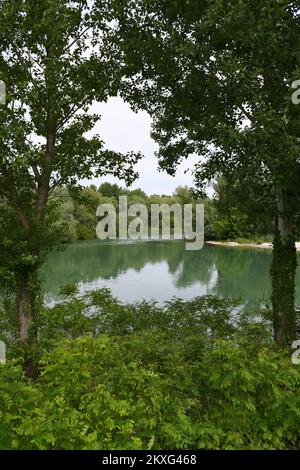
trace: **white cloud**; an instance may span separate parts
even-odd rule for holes
[[[193,180],[191,172],[198,157],[191,157],[185,161],[179,166],[175,177],[171,177],[165,172],[158,171],[158,162],[153,153],[157,150],[157,145],[150,136],[151,122],[150,116],[146,112],[142,111],[135,113],[131,110],[130,106],[118,97],[110,98],[107,103],[95,104],[90,111],[100,113],[103,119],[96,125],[95,130],[105,142],[106,148],[120,152],[139,151],[145,156],[137,165],[137,170],[140,176],[132,186],[133,189],[139,187],[144,190],[147,194],[171,194],[177,186],[182,185],[192,186]],[[104,181],[115,182],[123,186],[125,182],[121,182],[116,178],[108,176],[87,182],[98,185]],[[184,172],[189,169],[188,173]]]

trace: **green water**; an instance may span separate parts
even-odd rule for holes
[[[70,283],[78,283],[82,292],[101,287],[109,287],[115,296],[124,301],[130,302],[143,299],[155,299],[161,302],[176,296],[186,299],[201,295],[213,294],[218,296],[240,298],[243,303],[250,307],[269,303],[270,293],[269,267],[271,260],[271,252],[266,250],[230,248],[206,245],[201,251],[186,251],[184,243],[176,241],[131,242],[109,241],[105,242],[96,240],[74,243],[63,251],[53,252],[42,272],[46,285],[46,300],[50,305],[57,300],[60,286]],[[297,303],[300,304],[300,289],[297,289]],[[300,286],[300,272],[297,274],[297,286]]]

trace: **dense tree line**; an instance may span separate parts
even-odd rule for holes
[[[54,191],[53,198],[57,203],[56,225],[60,230],[60,242],[65,243],[80,240],[87,240],[96,238],[96,226],[97,222],[96,211],[100,204],[113,204],[118,215],[119,197],[127,195],[128,205],[139,203],[146,206],[150,217],[151,204],[166,204],[170,207],[174,204],[192,204],[203,203],[205,208],[205,240],[233,240],[247,238],[255,240],[264,239],[272,234],[272,218],[258,212],[252,211],[242,205],[236,195],[236,189],[229,184],[225,178],[221,178],[215,186],[215,192],[213,197],[197,198],[192,189],[186,186],[178,186],[172,195],[148,195],[140,189],[131,190],[108,182],[101,184],[98,189],[95,185],[82,187],[76,191],[69,191],[67,187]],[[174,218],[171,213],[171,225],[174,225]]]

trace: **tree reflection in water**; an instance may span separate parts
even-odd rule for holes
[[[237,297],[251,308],[269,302],[270,291],[269,268],[271,260],[271,252],[263,250],[230,248],[206,245],[201,251],[186,251],[183,242],[171,241],[130,242],[112,241],[103,242],[96,240],[72,244],[63,251],[54,251],[43,269],[42,275],[46,283],[47,300],[51,303],[56,300],[60,286],[70,283],[78,283],[83,291],[105,286],[110,287],[115,295],[124,301],[135,301],[143,298],[164,301],[175,295],[185,299],[199,295],[212,294],[222,297]],[[298,289],[296,302],[300,304],[300,293]]]

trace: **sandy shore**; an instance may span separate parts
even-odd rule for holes
[[[266,249],[272,249],[272,243],[267,242],[259,244],[253,243],[246,243],[230,242],[210,241],[206,241],[206,244],[213,245],[223,246],[232,247],[240,247]],[[300,242],[296,242],[296,247],[297,251],[300,251]]]

